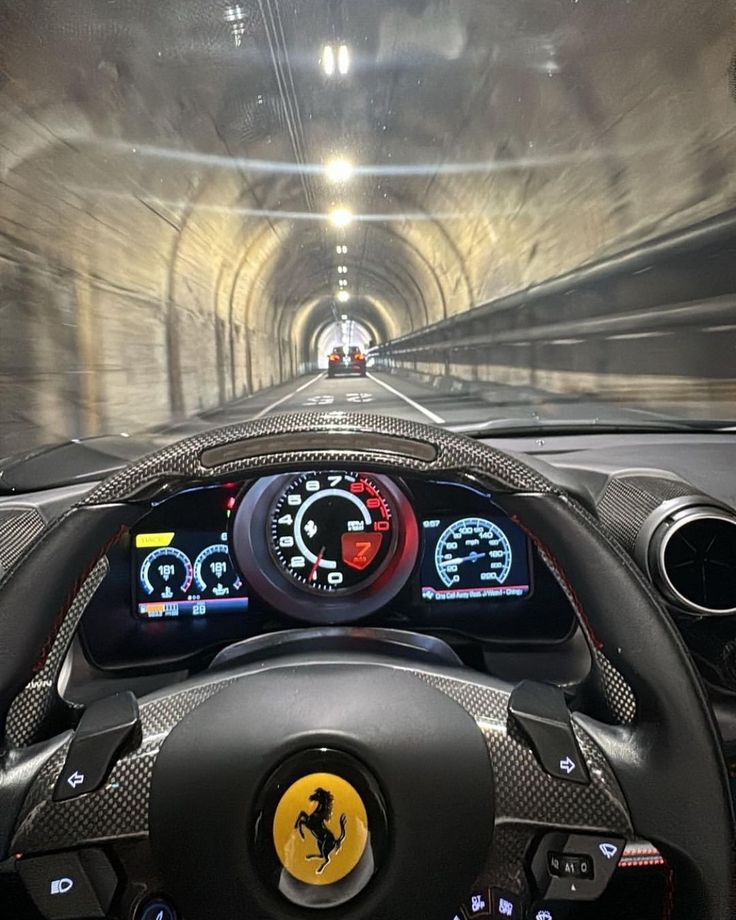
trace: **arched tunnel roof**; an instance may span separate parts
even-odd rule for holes
[[[16,328],[25,329],[38,311],[49,310],[55,319],[29,346],[28,368],[54,354],[75,365],[76,377],[62,376],[37,408],[48,424],[90,433],[134,420],[153,424],[288,379],[305,367],[342,289],[350,296],[344,308],[383,344],[543,281],[654,235],[718,213],[734,195],[731,140],[735,110],[728,79],[735,11],[728,2],[657,4],[555,0],[400,0],[291,0],[129,0],[118,2],[0,3],[0,173],[3,196],[0,225],[5,300],[25,303]],[[346,161],[342,176],[329,172],[335,158]],[[17,352],[17,338],[7,337],[8,354]]]

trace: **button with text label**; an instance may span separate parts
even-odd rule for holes
[[[606,838],[585,834],[571,834],[564,832],[552,832],[542,839],[532,860],[531,867],[540,897],[552,900],[573,901],[594,901],[603,894],[618,864],[626,842],[620,838]]]
[[[479,889],[471,893],[465,904],[465,911],[469,920],[478,917],[487,917],[491,915],[491,901],[489,889]]]
[[[594,878],[594,867],[592,858],[586,855],[570,854],[550,851],[548,855],[548,864],[550,875],[561,878],[590,879]]]
[[[519,896],[509,891],[502,889],[494,888],[492,892],[491,905],[492,909],[491,913],[494,920],[523,920],[521,902]]]

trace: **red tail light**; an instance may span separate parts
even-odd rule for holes
[[[340,359],[339,355],[337,355],[333,353],[334,354],[330,354],[329,359],[330,362],[338,362],[341,360]]]
[[[354,360],[359,361],[365,360],[364,359],[364,355],[361,353],[356,353],[354,356]]]

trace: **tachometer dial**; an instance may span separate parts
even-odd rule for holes
[[[140,578],[141,584],[146,594],[158,600],[172,600],[185,598],[193,581],[193,568],[189,557],[182,551],[174,547],[161,547],[152,551],[143,561],[140,571]]]
[[[370,584],[382,570],[395,544],[395,515],[389,501],[372,478],[366,475],[346,472],[315,472],[303,475],[291,481],[274,503],[271,512],[271,553],[284,572],[304,590],[316,592],[351,592]]]
[[[473,569],[477,580],[483,583],[502,585],[510,573],[512,562],[512,550],[507,537],[497,525],[485,519],[479,518],[464,518],[454,523],[443,532],[437,542],[435,554],[435,567],[442,582],[448,587],[461,583],[462,573],[467,569]]]
[[[217,598],[230,596],[236,594],[241,590],[243,585],[238,573],[233,564],[226,544],[211,544],[202,551],[197,557],[194,564],[194,580],[197,590],[203,594],[211,595]]]

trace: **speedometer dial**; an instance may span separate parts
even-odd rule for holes
[[[396,542],[395,525],[396,517],[388,497],[384,495],[376,481],[365,474],[329,471],[309,473],[292,480],[274,503],[271,512],[270,547],[273,558],[289,578],[307,592],[350,593],[366,586],[375,580],[385,566]]]
[[[443,532],[437,542],[435,554],[435,566],[440,579],[448,588],[460,583],[464,573],[469,569],[474,571],[474,579],[482,583],[501,585],[507,580],[512,564],[512,550],[508,539],[503,531],[495,524],[483,518],[464,518],[454,523]]]

